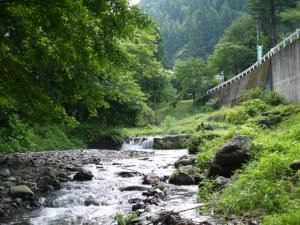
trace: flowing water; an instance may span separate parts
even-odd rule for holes
[[[143,174],[148,174],[153,171],[159,176],[170,175],[174,169],[173,164],[180,156],[187,154],[187,150],[177,150],[157,151],[147,150],[153,153],[146,157],[117,160],[107,163],[105,163],[101,166],[91,165],[86,165],[86,169],[91,170],[94,176],[93,181],[81,182],[68,182],[64,189],[56,192],[45,200],[42,208],[27,214],[19,216],[9,223],[17,225],[25,224],[42,225],[68,225],[72,224],[91,225],[107,225],[116,224],[114,217],[117,212],[126,213],[130,212],[132,206],[128,202],[129,199],[138,198],[145,198],[140,191],[120,191],[120,188],[136,185],[142,186],[142,180]],[[159,212],[172,210],[177,211],[190,208],[199,205],[196,200],[197,186],[171,186],[168,194],[165,200],[160,202],[159,206],[150,206],[144,215],[150,216],[157,215]],[[207,220],[210,218],[197,216],[195,209],[182,214],[183,217],[192,219],[199,222]],[[123,178],[118,176],[118,172],[123,172],[126,171],[134,171],[142,174],[135,177]],[[84,203],[88,199],[93,199],[99,203],[99,206],[91,205],[86,207]],[[141,142],[138,143],[144,148]]]

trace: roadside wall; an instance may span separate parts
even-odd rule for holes
[[[243,77],[239,80],[213,93],[211,96],[218,99],[218,105],[232,105],[238,103],[238,102],[242,95],[245,90],[256,88],[256,87],[265,88],[266,84],[267,84],[268,76],[270,65],[270,60],[267,60],[256,69],[254,70],[249,74]]]
[[[300,40],[299,40],[289,45],[280,51],[271,58],[272,66],[272,77],[273,83],[272,81],[273,90],[283,95],[287,101],[300,103]]]
[[[223,88],[222,88],[210,95],[211,98],[217,98],[219,105],[232,105],[238,103],[238,102],[244,91],[258,87],[263,88],[269,88],[283,95],[288,102],[293,102],[300,103],[300,40],[298,40],[293,43],[282,49],[254,70],[249,74]]]

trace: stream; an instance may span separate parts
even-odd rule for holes
[[[18,215],[7,224],[14,225],[23,225],[27,224],[38,225],[68,225],[72,224],[77,225],[107,225],[116,224],[114,217],[118,211],[123,214],[131,212],[132,205],[128,203],[128,200],[136,198],[143,199],[147,197],[142,196],[142,191],[120,191],[121,188],[132,186],[141,186],[144,188],[151,187],[146,185],[142,185],[143,174],[147,174],[154,172],[160,176],[170,175],[174,169],[173,163],[180,157],[187,154],[187,150],[151,150],[151,141],[144,139],[142,141],[124,145],[123,150],[141,151],[139,150],[147,151],[148,155],[144,157],[114,160],[109,162],[105,162],[101,165],[87,164],[84,168],[91,171],[94,176],[93,181],[82,182],[74,181],[66,183],[64,188],[53,193],[43,200],[43,206],[31,212]],[[146,212],[141,215],[147,217],[154,217],[161,212],[170,210],[179,211],[200,205],[196,201],[197,186],[179,186],[169,185],[167,197],[157,205],[152,205],[146,208]],[[199,216],[194,209],[193,210],[182,213],[181,217],[190,219],[196,222],[208,221],[212,222],[210,217],[203,216]],[[120,172],[133,172],[138,172],[136,177],[122,177],[117,174]],[[97,203],[86,206],[85,201],[91,200]],[[147,140],[147,145],[143,144]]]

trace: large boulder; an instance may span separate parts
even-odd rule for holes
[[[24,185],[20,185],[18,186],[14,186],[10,187],[10,193],[12,197],[24,199],[28,199],[33,197],[34,195],[34,194],[30,188],[28,186]]]
[[[92,175],[91,171],[83,169],[81,169],[74,175],[73,179],[77,181],[88,181],[92,180],[93,176],[93,173]]]
[[[170,136],[158,137],[154,138],[153,149],[169,150],[172,149],[184,149],[187,147],[187,143],[191,136],[189,135],[168,135]]]
[[[180,171],[176,170],[178,171],[176,171],[171,175],[169,179],[169,183],[177,185],[195,185],[196,183],[193,177],[188,174],[184,172]]]
[[[237,136],[232,139],[220,149],[217,152],[210,166],[208,173],[208,177],[217,176],[229,177],[233,174],[235,170],[239,168],[250,158],[251,142],[249,138],[245,136]]]

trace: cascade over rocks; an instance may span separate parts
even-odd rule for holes
[[[250,157],[251,143],[250,139],[246,136],[237,136],[232,139],[220,149],[217,152],[210,166],[207,177],[218,176],[229,177],[233,174],[235,170],[241,167]]]

